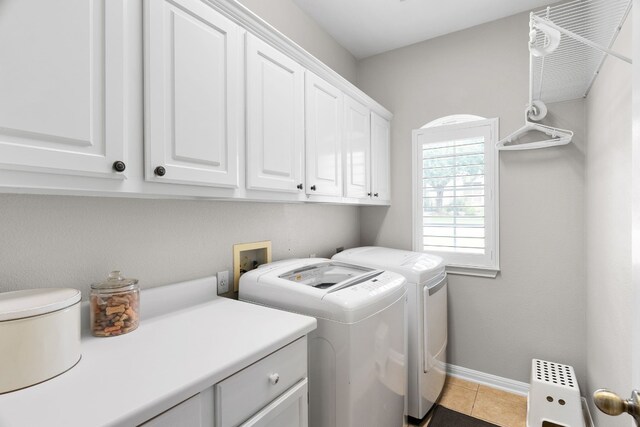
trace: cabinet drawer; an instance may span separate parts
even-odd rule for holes
[[[216,427],[231,427],[236,426],[249,418],[269,403],[285,392],[295,384],[307,376],[307,338],[303,337],[215,385],[216,403],[215,413],[216,419]]]

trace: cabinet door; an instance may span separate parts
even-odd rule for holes
[[[344,96],[344,157],[346,165],[345,172],[345,196],[356,198],[369,198],[370,194],[370,112],[367,107],[347,96]]]
[[[230,187],[238,187],[238,146],[241,100],[241,34],[238,26],[199,0],[146,0],[145,5],[146,20],[145,37],[146,82],[145,91],[146,124],[145,157],[145,175],[147,179],[165,182]]]
[[[302,183],[302,158],[304,139],[304,77],[302,67],[290,58],[251,34],[247,34],[247,167],[247,188],[252,189],[298,192],[303,191],[297,187]]]
[[[372,197],[377,200],[386,201],[390,201],[390,122],[373,112],[371,114],[371,148],[372,152],[371,157],[372,173]]]
[[[126,161],[125,152],[127,137],[125,130],[127,115],[125,97],[125,86],[133,77],[126,72],[125,55],[125,0],[72,0],[44,1],[2,0],[0,10],[0,168],[78,175],[124,178],[124,174],[115,172],[113,165],[117,161]]]
[[[316,195],[342,196],[342,170],[341,166],[342,152],[342,119],[343,113],[342,92],[307,70],[305,75],[306,81],[305,93],[306,137],[306,174],[307,194]]]
[[[247,421],[240,426],[242,427],[308,427],[308,402],[307,379],[304,379],[272,402]]]
[[[173,427],[177,426],[184,427],[200,427],[203,425],[201,415],[201,395],[197,394],[181,403],[140,425],[139,427]]]

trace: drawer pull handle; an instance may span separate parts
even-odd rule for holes
[[[272,385],[276,385],[279,381],[279,374],[275,373],[269,376],[269,380]]]

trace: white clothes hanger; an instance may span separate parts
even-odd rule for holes
[[[555,146],[565,145],[572,141],[573,131],[543,125],[535,122],[543,119],[546,115],[548,110],[545,104],[540,100],[533,100],[533,56],[542,57],[551,53],[560,45],[561,33],[555,29],[543,23],[537,23],[532,20],[530,22],[530,36],[529,47],[530,51],[529,96],[529,102],[528,107],[525,112],[525,124],[520,128],[506,137],[497,142],[496,146],[498,150],[526,150],[544,148]],[[550,138],[541,141],[527,142],[519,144],[513,142],[531,131],[535,131],[542,132]],[[540,47],[535,46],[537,31],[542,32],[545,36],[545,41],[544,46]]]
[[[568,144],[572,139],[574,132],[536,123],[546,117],[547,109],[540,98],[554,101],[573,99],[565,96],[575,96],[575,89],[565,90],[557,83],[573,78],[580,80],[576,86],[579,90],[584,87],[583,97],[587,95],[607,55],[613,56],[628,63],[632,63],[631,59],[612,50],[611,47],[632,7],[632,0],[573,0],[557,6],[549,6],[544,10],[530,13],[530,37],[529,44],[530,58],[529,81],[529,101],[525,115],[525,125],[495,144],[499,150],[527,150]],[[533,131],[541,132],[549,138],[530,142],[531,138],[524,139],[524,135]],[[576,56],[571,53],[572,49],[581,52],[580,57],[583,69],[576,70]],[[552,93],[543,95],[542,85],[544,80],[549,80],[548,86],[554,88]],[[594,73],[583,73],[592,63],[599,66]],[[546,65],[550,74],[543,80]],[[610,40],[609,46],[605,46],[601,44],[603,40]],[[534,92],[534,78],[539,88]],[[583,82],[582,74],[587,75],[587,80]],[[583,49],[584,44],[593,49]],[[553,57],[546,57],[555,52]],[[517,143],[518,138],[523,141]]]
[[[548,126],[533,122],[525,118],[525,125],[505,138],[499,141],[495,146],[500,150],[524,150],[544,148],[555,146],[565,145],[572,141],[573,131]],[[513,144],[513,141],[532,131],[538,131],[543,133],[551,138],[545,140],[518,144]]]

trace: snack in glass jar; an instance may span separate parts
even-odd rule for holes
[[[139,324],[139,288],[137,279],[129,279],[122,277],[119,271],[114,271],[109,274],[107,281],[91,285],[90,310],[91,331],[94,336],[103,337],[122,335],[135,330]]]

